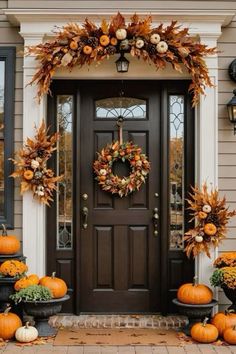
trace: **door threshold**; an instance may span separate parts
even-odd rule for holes
[[[51,326],[58,328],[115,328],[143,328],[166,329],[180,329],[188,324],[188,319],[186,316],[174,315],[163,316],[159,314],[139,314],[82,314],[78,315],[68,314],[59,314],[51,317],[49,321]]]

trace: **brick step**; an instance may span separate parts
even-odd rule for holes
[[[72,315],[67,315],[59,314],[61,315],[52,316],[49,321],[52,326],[58,328],[147,328],[170,329],[180,329],[188,324],[188,320],[186,316],[172,315],[167,316],[155,315],[144,315],[140,314],[134,315],[78,315],[80,316]]]

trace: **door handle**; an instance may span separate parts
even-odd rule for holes
[[[157,236],[158,234],[158,220],[159,218],[158,209],[156,206],[153,210],[153,222],[154,232],[154,236]]]
[[[89,211],[87,207],[83,207],[82,210],[82,229],[85,230],[87,229],[88,225],[88,213]]]

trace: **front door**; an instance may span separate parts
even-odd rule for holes
[[[184,214],[184,199],[185,191],[193,181],[193,134],[189,128],[194,126],[185,83],[172,84],[154,81],[116,81],[56,82],[52,85],[54,97],[49,104],[49,116],[57,117],[52,122],[62,133],[62,141],[57,164],[58,171],[64,173],[66,181],[61,186],[56,205],[48,213],[48,230],[51,234],[55,224],[55,237],[50,236],[48,244],[48,270],[56,270],[68,283],[72,297],[71,306],[67,310],[75,312],[117,312],[121,313],[154,312],[166,311],[168,303],[174,295],[176,288],[182,281],[191,280],[193,265],[184,258],[182,238],[187,218]],[[98,151],[118,138],[117,118],[124,117],[123,130],[123,141],[131,141],[140,146],[151,164],[150,174],[140,190],[121,198],[108,192],[103,192],[95,179],[92,166]],[[119,176],[127,176],[130,172],[129,164],[120,161],[114,164],[113,171]],[[187,114],[192,123],[183,122]],[[155,224],[154,213],[158,218]],[[174,112],[170,105],[175,105]],[[187,170],[191,166],[191,173]],[[87,214],[83,212],[86,207]]]

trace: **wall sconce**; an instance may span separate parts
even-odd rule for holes
[[[234,95],[228,103],[227,105],[228,115],[230,122],[234,124],[234,136],[236,133],[236,89],[234,89],[233,92]]]
[[[234,59],[229,66],[228,71],[230,77],[232,81],[236,82],[236,59]]]
[[[121,52],[121,54],[119,58],[115,63],[116,63],[117,72],[121,73],[128,72],[129,64],[129,62],[125,57],[123,52]]]

